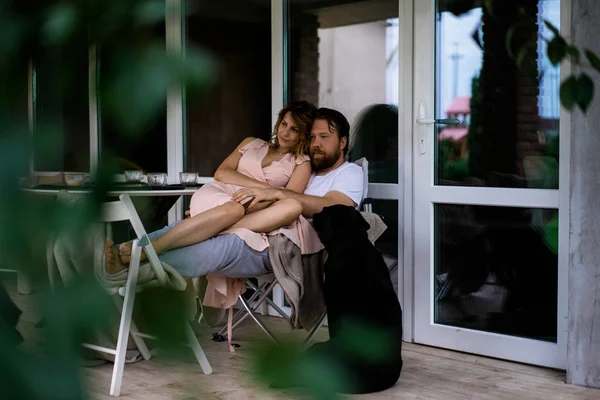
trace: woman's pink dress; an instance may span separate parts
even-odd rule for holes
[[[281,187],[286,186],[296,166],[309,160],[307,156],[296,157],[288,152],[281,160],[275,161],[270,165],[263,168],[261,164],[268,151],[268,143],[260,139],[256,139],[239,149],[242,156],[238,164],[237,171],[256,180],[267,183],[272,186]],[[283,234],[299,247],[303,254],[312,254],[320,251],[324,248],[310,223],[301,215],[294,223],[265,234],[256,233],[247,229],[240,228],[220,233],[222,234],[231,233],[235,234],[245,241],[247,245],[257,251],[264,251],[269,245],[267,235]],[[204,301],[204,305],[221,308],[230,308],[235,304],[239,295],[245,291],[244,279],[230,279],[214,274],[208,274],[207,278],[209,282]],[[191,217],[228,202],[236,191],[244,187],[241,186],[214,181],[205,185],[193,194],[190,204]]]

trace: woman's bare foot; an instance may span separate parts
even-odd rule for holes
[[[119,245],[119,257],[121,262],[125,264],[129,264],[131,260],[132,248],[132,242],[125,242]]]
[[[129,264],[131,260],[132,250],[132,242],[126,242],[119,245],[119,256],[120,262],[127,265]],[[146,260],[146,256],[143,250],[140,256],[140,261],[144,261]]]
[[[116,249],[114,249],[114,243],[112,240],[108,240],[105,245],[104,253],[105,257],[105,269],[108,274],[114,274],[118,272],[127,268],[127,265],[121,262],[119,255]]]

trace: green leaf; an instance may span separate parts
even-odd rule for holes
[[[187,94],[193,95],[201,93],[211,86],[220,78],[219,73],[219,67],[216,61],[210,54],[200,47],[190,46],[186,49],[186,53],[184,58],[176,56],[170,56],[169,63],[170,68],[178,74],[180,79],[185,81]]]
[[[518,67],[521,72],[534,81],[537,79],[538,72],[537,65],[537,60],[534,52],[527,47],[522,47],[517,54],[515,60]]]
[[[77,11],[74,6],[64,4],[60,4],[49,10],[48,15],[43,27],[43,31],[45,39],[48,43],[55,44],[59,44],[65,41],[75,30],[77,26],[77,22],[78,18]]]
[[[170,72],[165,68],[163,59],[150,53],[146,51],[128,55],[123,53],[119,57],[122,64],[119,68],[118,74],[106,80],[101,93],[105,113],[115,118],[119,130],[126,135],[124,144],[133,139],[137,140],[143,131],[153,124],[160,110],[164,105],[167,92],[169,86]]]
[[[544,20],[544,23],[547,28],[552,31],[555,36],[555,37],[559,37],[560,35],[558,28],[557,28],[551,23],[547,20]]]
[[[158,357],[167,360],[171,360],[185,357],[186,353],[190,350],[182,344],[186,342],[185,332],[186,322],[186,304],[185,297],[183,292],[175,292],[171,289],[159,288],[151,288],[145,290],[136,297],[136,311],[145,322],[147,331],[152,333],[165,351]]]
[[[298,346],[286,339],[279,345],[269,342],[260,343],[252,351],[250,372],[258,380],[266,384],[278,386],[298,385],[304,387],[311,397],[318,400],[339,400],[338,392],[350,386],[351,382],[344,371],[335,363],[328,359],[326,355],[319,356],[312,352],[300,352]]]
[[[576,101],[575,96],[577,89],[578,82],[576,76],[571,76],[561,83],[560,90],[560,98],[562,106],[569,111],[572,111]]]
[[[600,59],[596,54],[591,51],[585,48],[584,52],[588,60],[593,68],[600,72]]]
[[[214,82],[214,75],[217,71],[217,65],[208,53],[191,46],[187,50],[185,57],[165,51],[164,44],[154,43],[143,50],[133,54],[125,52],[119,54],[120,63],[118,73],[105,83],[103,101],[105,112],[113,116],[118,124],[118,129],[129,136],[124,140],[139,140],[141,133],[155,122],[158,112],[166,106],[164,104],[167,92],[174,84],[185,85],[187,92],[191,95],[201,93]]]
[[[553,66],[559,65],[564,58],[567,54],[568,48],[569,47],[566,42],[561,36],[556,36],[548,45],[547,50],[547,54],[550,61]]]
[[[134,10],[135,16],[139,23],[143,25],[147,25],[156,24],[164,21],[166,12],[165,4],[164,0],[162,1],[155,1],[146,1],[138,4]]]
[[[594,92],[594,84],[591,78],[583,72],[577,81],[577,84],[575,94],[575,100],[577,104],[584,113],[586,112],[593,98]]]
[[[561,104],[568,110],[571,111],[576,104],[585,114],[593,98],[594,94],[594,84],[591,78],[583,72],[579,78],[573,75],[568,78],[561,84],[560,93]]]
[[[511,25],[507,31],[507,33],[505,39],[505,46],[509,57],[514,58],[515,56],[512,50],[512,38],[516,29],[517,25]]]
[[[579,51],[576,47],[568,44],[566,48],[567,54],[571,56],[574,62],[578,64],[580,60],[580,55]]]

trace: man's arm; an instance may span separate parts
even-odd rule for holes
[[[301,194],[285,190],[284,189],[283,198],[293,198],[297,200],[302,204],[303,210],[302,214],[309,219],[315,214],[321,212],[323,208],[334,205],[345,205],[353,207],[358,206],[348,196],[338,191],[330,191],[323,197]]]
[[[328,191],[322,196],[317,196],[297,193],[283,188],[248,188],[242,189],[232,195],[232,200],[242,203],[249,201],[249,209],[264,201],[270,201],[272,202],[292,198],[298,200],[302,204],[303,210],[303,215],[308,218],[321,211],[325,207],[339,204],[354,207],[362,201],[364,187],[363,184],[363,172],[361,168],[355,165],[346,168],[339,173],[331,180],[317,189],[313,188],[313,193],[318,193]]]
[[[247,209],[251,209],[257,204],[263,201],[269,201],[273,202],[285,199],[296,199],[302,204],[303,210],[303,215],[308,218],[312,217],[315,214],[321,212],[324,207],[339,204],[355,207],[358,205],[346,195],[338,191],[331,191],[322,197],[297,193],[286,189],[276,188],[263,189],[255,188],[246,188],[238,191],[232,197],[233,201],[243,202],[245,199],[254,198]]]

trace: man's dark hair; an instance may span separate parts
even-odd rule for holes
[[[327,108],[320,108],[317,110],[314,120],[327,120],[330,132],[336,132],[340,140],[344,137],[346,137],[347,141],[345,146],[343,150],[344,156],[348,153],[349,141],[350,125],[348,121],[345,116],[341,113],[339,111]]]

